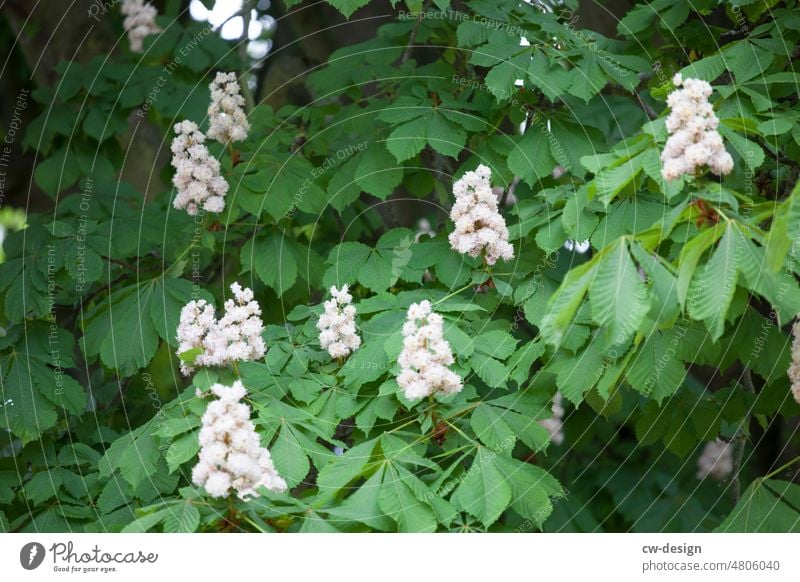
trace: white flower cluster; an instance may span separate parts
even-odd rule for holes
[[[447,367],[455,362],[450,345],[443,337],[443,318],[432,311],[431,303],[427,300],[409,306],[407,318],[402,330],[404,339],[402,350],[398,358],[401,371],[396,380],[410,401],[440,392],[447,394],[457,393],[463,388],[462,379]]]
[[[550,435],[550,440],[556,445],[562,444],[564,440],[563,423],[564,410],[562,402],[562,397],[560,393],[556,393],[553,400],[552,411],[552,417],[544,420],[540,420],[539,424],[547,430]]]
[[[342,358],[357,350],[361,344],[361,338],[357,335],[355,322],[356,308],[351,304],[353,297],[348,291],[348,285],[344,284],[340,290],[334,286],[330,287],[331,299],[324,302],[324,312],[320,317],[317,323],[317,327],[319,331],[319,340],[323,349],[327,350],[332,358]]]
[[[712,87],[708,82],[696,79],[682,79],[681,74],[676,74],[673,81],[676,87],[683,87],[674,91],[668,96],[667,103],[671,110],[665,124],[670,136],[661,155],[663,178],[668,181],[674,180],[685,174],[692,174],[699,168],[705,165],[716,175],[727,175],[733,168],[733,161],[723,144],[722,138],[717,130],[719,120],[708,100],[712,92]]]
[[[731,444],[720,439],[707,443],[697,461],[697,479],[704,479],[709,476],[716,480],[721,481],[729,477],[733,470],[733,457]]]
[[[508,241],[508,231],[504,218],[498,213],[498,200],[490,185],[491,170],[486,166],[480,164],[475,171],[466,172],[462,178],[455,182],[453,189],[456,200],[449,217],[455,222],[455,230],[449,236],[451,247],[458,252],[476,257],[484,253],[486,262],[491,266],[500,258],[508,260],[514,257],[513,247]]]
[[[223,366],[235,361],[247,361],[259,359],[264,356],[266,349],[262,336],[263,324],[260,318],[261,310],[250,288],[242,288],[237,282],[229,286],[235,298],[224,301],[225,314],[220,320],[215,319],[215,308],[204,300],[192,301],[185,305],[181,311],[177,334],[179,344],[178,355],[193,349],[201,350],[191,365],[181,361],[181,370],[184,375],[190,374],[196,366]]]
[[[793,325],[792,330],[793,339],[791,355],[792,359],[791,364],[788,370],[788,376],[791,382],[791,390],[794,398],[800,405],[800,316]]]
[[[200,450],[197,464],[192,470],[192,480],[195,485],[204,487],[209,495],[217,498],[227,496],[232,487],[241,499],[259,495],[257,489],[262,486],[273,492],[284,492],[287,488],[286,482],[278,474],[273,464],[269,450],[260,445],[260,439],[250,418],[251,412],[249,406],[239,401],[246,395],[246,389],[238,379],[231,387],[215,383],[210,390],[219,398],[209,404],[202,418],[202,425],[199,435]]]
[[[225,144],[246,139],[250,126],[244,111],[245,100],[240,92],[240,87],[235,73],[231,72],[227,73],[218,72],[214,80],[209,87],[211,95],[211,102],[208,108],[208,114],[210,122],[208,137]]]
[[[223,212],[225,205],[225,197],[229,187],[226,181],[220,174],[220,162],[211,156],[204,143],[206,138],[194,122],[186,120],[173,126],[177,135],[171,143],[172,159],[172,166],[177,170],[172,181],[178,192],[172,205],[177,209],[184,209],[192,216],[196,215],[199,209],[215,213]]]
[[[144,0],[123,0],[121,7],[121,12],[125,17],[123,23],[123,27],[127,32],[131,51],[136,52],[141,52],[143,48],[143,41],[146,36],[160,32],[162,29],[154,22],[157,15],[157,9],[150,3],[145,4]]]

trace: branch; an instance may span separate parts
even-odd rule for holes
[[[746,441],[746,436],[745,431],[750,419],[750,411],[748,411],[745,416],[736,434],[732,440],[732,444],[734,448],[733,455],[732,488],[732,498],[734,505],[738,504],[741,497],[741,484],[740,475]],[[743,384],[748,392],[755,394],[755,390],[750,369],[745,367],[742,376]]]
[[[248,82],[249,66],[248,68],[249,57],[247,53],[247,49],[249,41],[249,26],[252,16],[252,11],[256,4],[256,0],[249,0],[243,3],[242,9],[235,16],[241,14],[243,21],[243,30],[239,41],[238,50],[242,68],[242,82],[240,83],[243,97],[245,98],[247,112],[254,110],[255,102],[253,94]]]

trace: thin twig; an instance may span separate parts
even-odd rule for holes
[[[746,437],[745,430],[749,423],[750,417],[750,411],[748,411],[745,416],[732,441],[734,449],[733,455],[732,488],[732,498],[735,506],[741,498],[741,481],[740,477],[746,441]],[[743,372],[742,377],[742,382],[748,392],[755,394],[755,390],[750,369],[746,367]]]
[[[423,7],[413,28],[410,34],[408,42],[406,46],[403,54],[400,61],[400,64],[403,64],[409,60],[415,41],[417,33],[422,21],[422,14],[428,6],[427,1],[423,6]]]

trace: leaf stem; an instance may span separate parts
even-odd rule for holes
[[[773,471],[762,477],[761,476],[761,481],[769,479],[786,469],[796,462],[800,461],[800,456],[797,456],[788,462]]]
[[[440,299],[434,302],[433,305],[437,305],[440,303],[445,301],[467,289],[471,287],[472,287],[472,283],[469,284],[459,289]]]
[[[746,441],[746,430],[750,420],[750,412],[748,411],[745,416],[734,437],[733,442],[734,451],[733,451],[732,494],[734,505],[738,504],[741,497],[741,481],[740,477]],[[755,390],[752,379],[751,373],[749,368],[745,367],[742,376],[743,384],[748,392],[755,394]]]

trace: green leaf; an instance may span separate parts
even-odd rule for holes
[[[57,416],[54,406],[41,396],[41,391],[36,387],[27,367],[20,357],[16,356],[11,358],[10,364],[3,364],[2,382],[0,386],[0,411],[0,426],[8,429],[22,440],[23,444],[37,439],[41,433],[55,425]]]
[[[198,529],[200,521],[200,513],[196,506],[190,501],[185,501],[170,506],[163,521],[164,529],[165,533],[193,533]]]
[[[786,260],[792,245],[792,241],[800,238],[800,181],[798,181],[787,199],[782,202],[775,210],[772,225],[768,235],[766,253],[768,268],[774,272],[778,272]]]
[[[62,473],[58,470],[48,470],[35,473],[29,481],[25,484],[24,489],[25,496],[28,501],[38,505],[51,498],[56,496],[62,484]]]
[[[427,122],[426,135],[428,144],[436,151],[446,156],[457,158],[466,143],[467,134],[460,126],[448,120],[441,114],[437,112],[431,115]]]
[[[726,120],[722,120],[718,129],[720,133],[730,144],[739,155],[746,166],[752,171],[764,164],[765,156],[763,149],[756,143],[744,137],[726,125]]]
[[[325,286],[335,285],[339,287],[344,284],[352,284],[357,280],[359,271],[366,261],[372,251],[368,246],[358,242],[345,242],[338,245],[331,250],[327,260],[327,262],[331,267],[325,277]]]
[[[403,169],[397,166],[394,159],[387,150],[383,143],[373,143],[361,156],[355,174],[355,181],[364,191],[382,200],[386,199],[402,181],[403,175]]]
[[[376,445],[376,439],[359,444],[347,451],[341,456],[331,460],[320,471],[317,478],[317,485],[322,495],[328,496],[333,495],[361,476],[369,462]]]
[[[85,354],[90,357],[100,355],[101,360],[107,367],[118,370],[123,377],[131,376],[141,368],[150,363],[158,345],[158,334],[152,318],[150,305],[157,283],[153,280],[141,285],[133,285],[120,289],[104,299],[93,313],[86,327],[82,342]]]
[[[501,360],[505,360],[515,351],[517,344],[517,340],[513,338],[510,333],[502,330],[493,330],[482,333],[474,338],[474,349],[487,355]]]
[[[134,487],[138,486],[147,479],[154,475],[161,456],[155,439],[146,431],[137,438],[133,439],[130,445],[125,448],[119,458],[119,469],[124,479]]]
[[[603,343],[593,338],[585,349],[573,356],[558,355],[550,362],[548,369],[557,375],[556,381],[559,390],[564,397],[577,406],[583,399],[586,393],[597,383],[608,363],[603,358]]]
[[[516,436],[514,431],[503,419],[503,409],[499,409],[483,403],[481,403],[475,409],[470,418],[470,425],[480,440],[488,447],[493,450],[501,452],[510,450],[516,441]]]
[[[453,503],[459,508],[480,520],[487,527],[495,522],[512,501],[512,489],[504,475],[498,467],[498,454],[483,447],[477,447],[475,457],[471,466],[452,496]]]
[[[246,243],[241,251],[242,272],[246,272],[253,268],[259,277],[265,284],[274,289],[279,296],[283,294],[296,283],[298,272],[297,259],[293,249],[287,238],[278,233],[274,232],[264,237],[255,237]]]
[[[686,372],[683,363],[676,354],[676,345],[680,340],[679,336],[666,337],[658,332],[653,332],[646,341],[641,344],[626,374],[626,378],[633,388],[643,395],[653,399],[660,403],[663,399],[674,394],[683,382]]]
[[[512,57],[493,67],[486,76],[485,83],[490,93],[494,95],[498,102],[502,102],[508,100],[515,90],[515,82],[519,79],[524,79],[530,62],[530,57],[526,49],[520,54]]]
[[[693,319],[704,320],[711,333],[712,340],[716,341],[724,332],[725,317],[736,289],[739,269],[740,255],[739,250],[740,246],[737,231],[732,223],[728,225],[719,244],[701,273],[693,278],[688,293],[688,313]]]
[[[368,382],[374,381],[385,374],[388,364],[388,357],[384,347],[384,342],[377,337],[372,339],[372,341],[366,340],[358,350],[349,356],[342,369],[342,376],[347,386],[354,389]]]
[[[78,166],[75,162],[74,157],[65,146],[64,148],[54,155],[38,164],[34,172],[34,180],[39,187],[48,194],[53,196],[71,186],[76,182],[79,176],[79,171]]]
[[[621,239],[603,257],[598,266],[596,276],[589,291],[589,298],[592,309],[592,317],[598,325],[604,326],[606,335],[611,345],[621,345],[626,343],[638,329],[650,309],[650,300],[645,286],[629,253],[626,241]]]
[[[292,488],[301,483],[308,473],[310,468],[310,464],[306,453],[293,429],[289,424],[285,423],[281,428],[279,435],[270,448],[271,455],[278,473],[286,480],[288,487]]]
[[[165,457],[170,474],[178,469],[182,464],[194,458],[200,449],[197,432],[192,431],[175,440],[169,447],[166,452]]]
[[[348,20],[354,12],[360,8],[369,4],[370,0],[328,0],[328,3],[341,12]]]
[[[398,126],[394,129],[387,139],[386,145],[388,149],[399,163],[409,159],[420,153],[427,143],[427,128],[428,122],[427,118],[419,118]]]
[[[148,531],[160,523],[164,521],[169,514],[170,508],[165,508],[154,512],[143,514],[122,529],[122,533],[143,533]]]
[[[511,485],[512,493],[512,508],[520,515],[530,521],[539,528],[553,511],[553,506],[551,498],[563,497],[564,492],[558,481],[542,468],[511,458],[497,457],[497,467]]]
[[[800,532],[800,486],[786,481],[767,479],[755,479],[743,494],[740,501],[724,521],[713,531],[721,532],[758,533],[770,532],[777,533]]]
[[[717,224],[709,229],[702,231],[686,243],[681,250],[678,262],[677,281],[677,297],[682,308],[685,304],[688,292],[689,286],[694,275],[697,264],[705,250],[715,243],[723,233],[724,224]]]
[[[415,492],[393,464],[387,464],[378,496],[378,504],[382,513],[396,521],[400,532],[429,533],[436,531],[437,525],[436,517],[431,507],[417,498]]]
[[[379,500],[383,478],[384,469],[382,466],[353,493],[347,497],[337,506],[332,507],[328,512],[330,517],[336,520],[350,520],[359,522],[381,531],[388,531],[395,528],[394,523],[384,512],[380,507]],[[329,463],[326,468],[333,464]]]
[[[612,202],[615,197],[633,182],[635,186],[635,180],[642,168],[643,156],[637,155],[614,166],[600,171],[595,177],[591,184],[592,188],[596,193],[597,197],[607,206]]]
[[[176,333],[182,308],[188,302],[190,297],[199,297],[213,304],[213,298],[210,293],[200,289],[187,280],[168,276],[164,276],[157,281],[153,291],[153,295],[150,304],[150,317],[160,337],[171,346],[177,347]]]
[[[556,162],[549,150],[549,143],[546,135],[538,127],[534,127],[516,140],[516,144],[509,154],[507,160],[508,168],[517,176],[529,185],[533,187],[537,181],[550,176]]]
[[[595,274],[597,264],[595,259],[569,270],[556,293],[549,299],[547,312],[542,320],[541,332],[547,343],[556,346],[560,344],[586,294]]]
[[[598,57],[595,53],[587,51],[581,60],[572,71],[572,82],[568,89],[571,94],[582,99],[587,102],[596,94],[601,91],[608,81],[598,61]]]
[[[470,365],[478,377],[486,383],[490,387],[494,388],[505,387],[509,375],[507,367],[497,360],[483,353],[474,353],[470,359]]]

